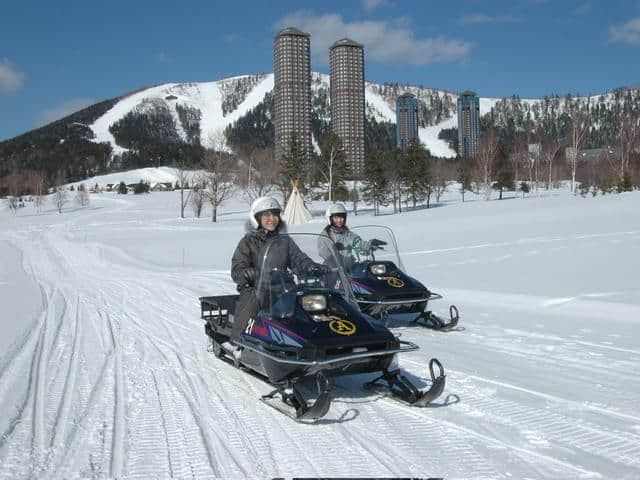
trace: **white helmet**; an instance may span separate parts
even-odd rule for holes
[[[347,211],[345,207],[342,203],[335,203],[330,205],[327,209],[325,214],[326,218],[330,219],[332,215],[344,215],[346,219]]]
[[[266,196],[257,199],[252,203],[249,214],[249,219],[253,228],[258,228],[259,224],[258,217],[259,214],[270,210],[277,210],[279,214],[282,210],[279,202],[275,198]]]

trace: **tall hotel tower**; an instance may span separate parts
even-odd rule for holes
[[[457,103],[458,125],[458,155],[465,157],[474,157],[477,155],[479,146],[479,123],[480,117],[479,100],[475,93],[471,91],[464,91],[458,98]]]
[[[348,38],[344,38],[335,42],[330,48],[330,101],[331,129],[341,140],[347,161],[355,178],[359,177],[363,173],[365,156],[364,147],[364,127],[365,105],[364,78],[364,46]]]
[[[396,99],[396,125],[397,147],[403,150],[408,146],[411,141],[418,138],[418,101],[414,95],[410,93],[404,93]]]
[[[309,161],[311,150],[311,78],[310,55],[310,35],[295,28],[289,27],[277,33],[273,41],[274,69],[274,109],[275,151],[276,159],[280,159],[283,154],[287,152],[291,135],[295,134],[305,152],[305,162]]]

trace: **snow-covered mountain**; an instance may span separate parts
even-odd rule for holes
[[[201,142],[206,146],[210,145],[212,135],[236,121],[264,100],[265,95],[273,90],[274,82],[273,74],[239,76],[212,82],[190,83],[169,83],[141,90],[123,98],[90,126],[95,134],[94,142],[109,142],[115,155],[127,150],[118,144],[109,128],[131,111],[143,111],[148,106],[161,107],[169,111],[176,126],[177,133],[185,141],[189,141],[178,111],[179,107],[187,107],[200,112],[199,128]],[[437,137],[441,129],[456,126],[457,118],[455,107],[458,95],[447,91],[414,86],[365,82],[366,114],[378,121],[395,122],[395,99],[399,93],[409,91],[417,96],[425,106],[425,112],[436,111],[435,102],[443,102],[446,108],[438,108],[438,114],[433,115],[437,123],[419,128],[420,139],[434,155],[445,157],[455,157],[455,152],[449,148],[447,142]],[[317,98],[323,90],[326,95],[329,90],[329,75],[313,72],[312,79],[312,95]],[[487,113],[500,99],[481,98],[481,114]],[[321,119],[328,120],[326,112],[318,112]]]

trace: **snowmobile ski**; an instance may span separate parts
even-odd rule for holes
[[[440,362],[436,358],[432,358],[429,363],[429,370],[432,382],[431,387],[427,390],[420,390],[405,376],[401,374],[400,370],[385,370],[382,375],[369,382],[365,383],[364,388],[371,391],[378,391],[404,404],[417,407],[424,407],[440,396],[444,390],[446,377],[444,370]],[[434,365],[438,367],[438,375],[435,374]]]
[[[314,402],[310,405],[297,387],[295,382],[291,382],[288,389],[283,386],[279,386],[273,391],[261,397],[261,401],[282,413],[297,421],[314,421],[325,416],[329,409],[331,404],[331,388],[329,380],[321,371],[316,376],[316,383],[318,391],[318,396]],[[279,396],[280,402],[275,401]]]
[[[415,319],[411,322],[414,323],[419,324],[431,329],[443,331],[448,331],[453,329],[457,326],[459,319],[459,313],[457,308],[454,304],[449,307],[450,320],[447,320],[435,314],[431,310],[423,312]]]

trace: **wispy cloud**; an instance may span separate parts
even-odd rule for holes
[[[154,60],[159,63],[166,63],[171,61],[171,57],[167,53],[162,51],[163,52],[159,52],[154,55]]]
[[[36,117],[34,121],[34,126],[39,127],[47,124],[64,117],[95,103],[97,102],[93,99],[87,98],[76,98],[63,103],[50,109],[42,110]]]
[[[387,0],[361,0],[361,4],[363,8],[369,11],[375,10],[377,8],[383,6],[387,6],[391,3]]]
[[[473,14],[467,14],[462,16],[458,21],[458,23],[463,25],[480,24],[488,24],[511,23],[517,23],[521,21],[520,18],[510,15],[499,15],[495,16],[478,13]]]
[[[314,61],[323,65],[328,64],[328,49],[336,40],[347,37],[364,44],[367,59],[387,64],[399,64],[406,63],[417,65],[460,61],[468,56],[472,47],[470,43],[461,40],[449,39],[443,36],[432,38],[416,38],[407,19],[399,19],[387,21],[367,21],[345,22],[340,14],[332,14],[314,15],[311,11],[303,10],[284,17],[274,26],[278,29],[293,26],[311,34],[311,48]]]
[[[640,44],[640,16],[624,23],[613,25],[609,27],[609,42],[615,43]]]
[[[0,93],[7,93],[15,91],[21,88],[24,84],[24,74],[15,69],[9,62],[7,59],[0,59]]]
[[[239,33],[234,32],[229,34],[224,35],[223,39],[225,43],[235,43],[241,41],[245,41],[246,39],[244,36]]]
[[[574,15],[583,15],[587,14],[591,11],[592,7],[592,5],[590,1],[588,1],[580,5],[573,11]]]

